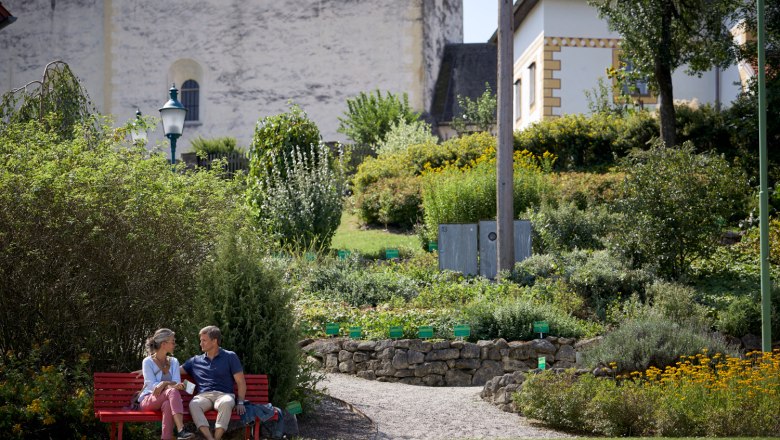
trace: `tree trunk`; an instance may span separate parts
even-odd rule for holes
[[[672,147],[676,145],[676,125],[674,104],[671,61],[672,57],[671,51],[672,39],[671,31],[672,9],[670,4],[665,10],[662,17],[661,26],[661,39],[658,53],[655,59],[654,73],[658,84],[660,97],[660,136],[667,147]]]

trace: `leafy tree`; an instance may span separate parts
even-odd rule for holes
[[[285,162],[285,158],[291,159],[296,148],[306,149],[321,142],[320,131],[316,125],[301,108],[296,105],[291,105],[289,112],[262,118],[258,121],[250,150],[250,169],[249,174],[260,182],[264,182],[274,172],[284,173],[290,164]],[[316,156],[311,159],[316,160]]]
[[[620,190],[623,194],[616,201],[614,207],[619,216],[611,245],[636,265],[655,268],[659,275],[670,278],[678,278],[685,273],[694,258],[707,256],[714,250],[727,219],[747,198],[748,187],[743,173],[730,165],[723,157],[707,153],[695,154],[692,144],[686,143],[679,147],[667,148],[658,143],[646,151],[635,151],[623,161],[627,176]]]
[[[358,144],[375,146],[383,140],[394,124],[401,120],[411,124],[419,118],[419,114],[413,111],[408,103],[408,97],[405,92],[401,98],[388,92],[383,97],[381,91],[377,90],[373,94],[362,92],[356,97],[352,99],[347,99],[348,110],[344,112],[344,118],[339,117],[340,125],[337,131],[344,134]]]
[[[391,128],[383,140],[379,142],[376,149],[378,155],[385,155],[405,151],[410,145],[429,144],[436,144],[438,140],[432,133],[431,125],[423,121],[418,121],[408,122],[403,119],[399,119]]]
[[[0,145],[0,269],[0,350],[23,352],[48,339],[59,360],[74,361],[83,350],[91,355],[96,369],[136,369],[142,354],[141,341],[160,326],[178,328],[190,318],[196,273],[212,246],[212,231],[242,199],[232,182],[222,181],[215,173],[173,173],[163,154],[150,157],[142,148],[128,149],[109,136],[96,138],[83,135],[91,129],[76,124],[73,134],[60,136],[56,113],[43,122],[12,123],[3,127]]]
[[[471,127],[475,127],[479,132],[489,132],[495,126],[496,122],[497,96],[493,94],[489,83],[485,83],[486,89],[480,97],[474,100],[468,97],[458,95],[457,99],[460,111],[458,116],[454,117],[452,123],[453,128],[460,134],[468,132]]]
[[[689,73],[699,73],[716,66],[726,67],[734,62],[736,54],[732,37],[727,26],[732,23],[736,9],[740,3],[736,0],[589,0],[589,4],[596,7],[601,17],[606,19],[610,28],[622,35],[621,49],[632,63],[636,71],[647,75],[650,87],[660,93],[660,136],[669,147],[676,145],[675,128],[675,111],[673,103],[672,71],[687,63]]]
[[[244,151],[243,147],[238,146],[236,138],[232,137],[222,137],[207,139],[200,136],[192,140],[191,145],[195,153],[201,156],[206,156],[210,154],[219,154],[240,153]]]

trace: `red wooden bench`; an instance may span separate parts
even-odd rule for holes
[[[143,377],[133,373],[94,373],[94,396],[93,400],[95,415],[102,422],[110,424],[110,440],[122,440],[124,422],[161,422],[161,411],[149,411],[133,410],[127,408],[133,395],[143,388]],[[245,374],[247,388],[245,399],[254,404],[264,404],[269,402],[269,387],[267,375],[253,374]],[[259,440],[261,423],[257,419],[253,426],[245,426],[245,440],[250,439],[252,429],[254,425],[254,439]],[[188,405],[193,396],[183,391],[181,393],[183,402],[185,422],[192,420],[189,411]],[[208,420],[216,420],[217,412],[213,410],[205,413]],[[241,420],[240,416],[233,412],[230,420]],[[187,379],[192,380],[189,376],[183,375],[181,380]],[[278,414],[274,414],[273,420],[278,419]]]

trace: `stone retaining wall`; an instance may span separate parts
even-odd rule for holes
[[[302,349],[321,362],[327,372],[338,372],[355,375],[370,380],[432,386],[462,386],[483,385],[494,377],[518,371],[523,372],[537,368],[539,356],[545,356],[547,368],[569,368],[575,366],[577,356],[574,339],[549,336],[543,339],[507,342],[503,339],[485,340],[474,343],[456,340],[432,341],[413,339],[366,341],[337,338],[304,341]]]

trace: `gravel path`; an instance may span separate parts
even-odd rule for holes
[[[569,435],[532,425],[524,417],[504,412],[480,399],[479,394],[483,387],[426,387],[364,380],[351,375],[328,374],[327,379],[320,384],[327,394],[349,403],[372,419],[378,429],[377,439],[465,439],[548,438],[561,438]]]

